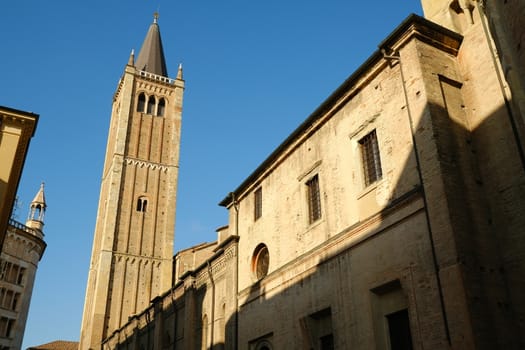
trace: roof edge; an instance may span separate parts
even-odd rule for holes
[[[312,123],[320,117],[333,106],[348,88],[356,84],[363,74],[371,68],[378,62],[384,58],[381,49],[387,48],[396,50],[415,37],[423,41],[433,45],[445,51],[453,54],[457,54],[463,38],[461,35],[424,18],[418,15],[412,13],[382,41],[378,45],[378,49],[372,53],[366,61],[360,66],[326,99],[262,162],[233,192],[228,193],[223,200],[219,201],[219,206],[230,207],[234,202],[236,197],[261,173],[291,144],[293,140],[306,130]]]

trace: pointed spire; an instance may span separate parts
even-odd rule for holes
[[[133,66],[134,64],[134,49],[132,49],[128,60],[128,65]]]
[[[156,11],[153,22],[150,26],[141,48],[135,64],[135,67],[139,70],[167,77],[167,71],[158,22],[158,14]]]
[[[48,206],[46,206],[44,190],[44,182],[42,182],[39,190],[35,196],[31,204],[31,208],[32,207],[35,205],[41,205],[44,209]]]
[[[179,64],[176,80],[177,79],[182,80],[183,78],[183,72],[182,63]]]
[[[28,218],[26,224],[26,226],[42,231],[43,223],[44,216],[47,205],[46,204],[44,190],[44,183],[42,183],[39,190],[30,205],[30,210]]]

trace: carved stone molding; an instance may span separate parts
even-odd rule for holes
[[[157,163],[136,159],[130,158],[126,158],[125,161],[126,165],[134,165],[142,168],[145,167],[151,170],[159,170],[165,172],[167,172],[171,166],[169,166]]]

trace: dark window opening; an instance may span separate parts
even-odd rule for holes
[[[136,210],[140,212],[146,212],[147,206],[147,199],[143,197],[139,197],[137,201],[137,205]]]
[[[309,217],[309,222],[312,223],[320,219],[321,217],[321,200],[319,186],[319,180],[318,175],[316,175],[306,182],[306,185],[308,189],[308,195]]]
[[[412,343],[409,320],[408,312],[407,308],[387,315],[386,316],[388,324],[390,341],[390,346],[391,350],[412,350]]]
[[[11,334],[14,324],[15,320],[4,317],[3,317],[1,318],[0,319],[0,337],[3,338],[11,338]]]
[[[157,109],[157,116],[163,116],[165,112],[165,102],[164,98],[161,98],[159,101]]]
[[[150,96],[148,100],[147,109],[147,114],[152,114],[154,113],[155,105],[155,97],[151,96]]]
[[[382,173],[379,149],[378,144],[377,138],[376,131],[374,130],[360,140],[359,141],[363,166],[364,181],[366,187],[382,178]]]
[[[36,204],[31,206],[30,219],[31,220],[43,221],[43,216],[44,212],[43,207],[41,204]]]
[[[267,336],[265,336],[265,339],[261,339],[254,341],[253,340],[249,346],[249,349],[258,350],[269,350],[273,349],[273,347]]]
[[[18,285],[22,285],[23,283],[23,281],[25,274],[26,269],[21,267],[19,271],[17,282]]]
[[[324,350],[334,350],[334,338],[332,325],[331,308],[329,307],[318,311],[306,317],[300,321],[303,328],[305,337],[304,342],[305,348]]]
[[[146,99],[144,93],[141,93],[138,98],[137,107],[137,111],[140,112],[144,112],[146,101]]]
[[[254,193],[254,218],[255,220],[259,219],[262,215],[262,188],[258,188]]]
[[[13,297],[13,302],[10,310],[17,311],[18,304],[20,297],[20,293],[15,293]]]
[[[320,339],[320,349],[323,350],[334,350],[334,343],[333,334],[326,334],[328,335],[321,336]]]

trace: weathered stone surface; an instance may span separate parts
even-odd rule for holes
[[[389,36],[369,60],[340,86],[254,173],[220,203],[229,210],[229,224],[219,230],[217,243],[186,250],[176,256],[176,280],[173,287],[103,342],[112,349],[130,346],[159,349],[171,348],[198,349],[360,349],[383,348],[404,341],[396,335],[409,332],[412,346],[419,349],[516,349],[524,347],[524,295],[525,207],[525,171],[521,136],[523,132],[519,104],[510,103],[508,88],[489,30],[502,26],[472,0],[422,0],[426,17],[439,25],[413,15]],[[378,179],[367,185],[364,176],[363,140],[374,131],[378,142],[371,159]],[[512,57],[520,57],[523,17],[508,24],[512,35],[504,39],[517,44]],[[499,7],[487,0],[487,10],[492,6],[498,11],[521,10],[521,5],[510,0]],[[256,191],[262,191],[262,216],[255,218]],[[509,83],[512,96],[523,96],[523,90],[516,81]],[[315,177],[319,182],[318,193],[309,180]],[[314,206],[317,211],[314,221],[310,212]],[[389,327],[396,327],[398,332],[389,333]]]

